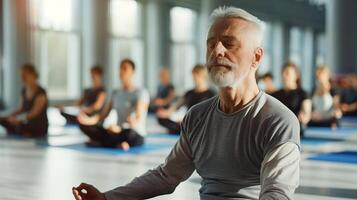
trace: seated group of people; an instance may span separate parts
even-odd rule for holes
[[[103,83],[103,70],[99,65],[91,68],[92,87],[85,90],[80,99],[73,105],[80,108],[80,114],[74,115],[67,113],[62,105],[57,106],[69,124],[78,124],[82,132],[91,139],[86,145],[122,148],[127,151],[130,147],[143,145],[146,132],[146,119],[148,111],[155,113],[159,124],[166,128],[169,134],[180,134],[180,120],[173,120],[171,115],[184,106],[189,109],[194,105],[215,96],[215,92],[210,89],[207,82],[208,74],[205,66],[201,65],[194,66],[192,73],[195,87],[187,92],[181,97],[177,98],[173,84],[171,83],[169,70],[165,68],[160,71],[160,83],[156,97],[150,102],[150,96],[146,89],[136,87],[134,81],[135,63],[129,59],[121,60],[119,77],[121,82],[121,88],[114,91],[109,99]],[[315,126],[336,127],[343,114],[350,115],[356,115],[357,109],[357,100],[355,84],[351,79],[351,86],[345,95],[339,95],[331,85],[330,78],[330,72],[326,66],[317,67],[315,88],[310,99],[307,92],[303,90],[300,84],[300,75],[297,65],[289,61],[282,68],[283,89],[276,90],[273,84],[272,75],[268,74],[259,79],[264,81],[264,90],[287,106],[299,118],[302,137],[305,126]],[[0,117],[0,124],[10,133],[35,138],[47,136],[48,124],[47,114],[48,100],[45,90],[37,83],[38,75],[34,65],[26,64],[21,67],[21,78],[24,84],[21,94],[20,104],[14,112],[5,117]],[[104,127],[103,122],[113,108],[117,113],[117,123]]]
[[[351,82],[348,93],[343,90],[339,92],[332,86],[331,82],[330,71],[326,66],[317,66],[315,74],[315,85],[310,96],[305,90],[302,89],[300,81],[300,73],[297,65],[291,62],[286,62],[282,68],[282,78],[283,88],[277,90],[274,86],[273,81],[273,77],[269,72],[260,78],[262,87],[266,92],[279,100],[291,110],[298,118],[300,122],[301,132],[301,136],[303,136],[304,131],[303,131],[306,126],[329,127],[333,128],[339,126],[339,119],[343,116],[353,115],[356,116],[357,108],[357,95],[351,95],[356,93],[356,85]],[[344,94],[349,94],[347,101]]]
[[[121,83],[121,88],[113,91],[109,98],[106,90],[103,84],[103,69],[99,66],[95,66],[91,68],[91,73],[92,87],[85,90],[79,100],[72,105],[79,108],[79,114],[76,115],[68,113],[63,105],[56,106],[60,111],[61,115],[65,118],[68,124],[78,124],[81,131],[90,138],[87,146],[98,146],[120,148],[127,150],[131,147],[143,144],[146,133],[146,120],[148,111],[155,112],[159,123],[166,128],[170,134],[180,134],[180,120],[176,121],[170,119],[171,115],[182,106],[189,108],[198,103],[214,96],[215,94],[208,86],[207,79],[208,77],[206,68],[202,65],[197,65],[193,68],[192,72],[195,88],[186,92],[184,96],[178,99],[176,105],[172,105],[176,99],[176,95],[167,69],[162,69],[160,73],[160,84],[157,95],[150,106],[150,96],[146,89],[136,87],[134,81],[135,67],[135,63],[129,59],[123,59],[120,64],[120,71],[119,76]],[[38,75],[34,66],[30,64],[26,64],[21,67],[21,76],[24,84],[20,104],[17,110],[5,117],[0,117],[0,124],[6,128],[8,134],[14,134],[33,138],[46,137],[48,128],[48,120],[47,116],[48,98],[45,90],[37,83]],[[103,126],[103,122],[114,108],[117,114],[117,123],[105,127]]]

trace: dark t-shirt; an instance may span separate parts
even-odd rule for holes
[[[281,89],[273,93],[272,96],[279,100],[280,101],[286,106],[297,116],[300,110],[301,110],[302,104],[303,101],[309,98],[307,93],[303,90],[299,88],[300,89],[298,89],[287,91],[283,89]]]
[[[351,89],[343,89],[341,92],[341,98],[340,102],[342,103],[349,104],[357,103],[357,89],[355,89],[349,88]],[[357,109],[347,112],[344,113],[344,116],[357,116]]]
[[[356,89],[352,89],[351,88],[347,89],[343,89],[341,92],[341,103],[345,103],[350,104],[357,102],[357,91]]]
[[[105,92],[105,88],[103,87],[98,87],[100,88],[92,89],[94,88],[89,88],[84,90],[84,94],[83,105],[86,106],[91,106],[96,102],[98,97],[101,92]]]
[[[32,97],[33,98],[28,99],[26,96],[26,88],[23,88],[22,90],[23,110],[27,113],[31,111],[34,105],[36,99],[39,95],[43,95],[47,96],[46,92],[42,87],[38,87],[37,91],[36,91]],[[34,118],[33,118],[28,122],[31,123],[38,125],[36,126],[47,127],[48,125],[48,121],[47,112],[48,102],[46,102],[46,104],[39,114],[39,115]]]
[[[215,94],[212,90],[209,89],[203,92],[198,92],[193,89],[185,93],[184,97],[185,101],[185,103],[184,103],[187,107],[189,109],[194,105],[200,102],[208,99],[216,95]]]
[[[171,84],[167,85],[159,85],[158,89],[157,98],[167,98],[170,93],[170,92],[174,90],[174,86]]]

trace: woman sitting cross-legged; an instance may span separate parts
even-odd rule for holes
[[[106,90],[103,84],[103,69],[98,65],[91,67],[90,73],[91,75],[92,86],[84,90],[80,98],[76,101],[72,107],[73,110],[79,112],[74,114],[66,111],[68,108],[71,109],[71,107],[65,107],[62,105],[57,106],[60,110],[61,114],[66,120],[68,124],[78,124],[77,113],[82,112],[90,116],[97,114],[103,109],[106,99],[106,94],[107,96]]]
[[[19,107],[12,113],[8,116],[4,117],[0,117],[0,124],[6,129],[8,134],[12,134],[19,135],[27,137],[36,138],[43,137],[47,135],[48,127],[47,108],[48,104],[48,99],[45,90],[37,83],[38,74],[35,68],[32,64],[24,64],[21,68],[21,78],[23,82],[24,86],[22,90]]]
[[[148,90],[136,88],[134,84],[134,78],[135,64],[130,59],[124,59],[120,64],[120,77],[122,88],[115,91],[114,92],[110,101],[104,110],[98,114],[93,116],[88,116],[82,112],[78,117],[79,124],[81,130],[90,138],[90,142],[86,144],[92,146],[98,146],[120,148],[127,150],[131,147],[142,145],[144,142],[144,136],[146,133],[146,120],[149,101],[149,95],[147,91]],[[107,117],[112,109],[116,110],[118,117],[117,123],[105,128],[100,123]]]

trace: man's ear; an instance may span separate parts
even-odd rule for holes
[[[257,47],[259,48],[256,48],[254,52],[254,56],[253,60],[252,67],[256,69],[258,68],[260,63],[261,63],[262,59],[263,59],[264,51],[262,47]]]

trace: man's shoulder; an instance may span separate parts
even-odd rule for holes
[[[216,106],[217,102],[218,96],[214,96],[195,105],[190,108],[185,115],[185,116],[182,122],[182,126],[184,130],[187,129],[186,131],[194,126],[197,126],[203,120],[207,119],[207,116],[209,116],[209,113],[213,111]]]
[[[292,122],[290,121],[296,122],[298,121],[294,113],[287,107],[277,99],[271,95],[265,94],[266,96],[266,101],[262,109],[262,110],[261,114],[266,116],[266,118],[274,118],[277,120],[281,121]]]
[[[217,102],[218,96],[215,96],[198,103],[190,108],[187,112],[185,116],[187,122],[191,121],[195,121],[205,118],[203,117],[208,115],[206,114],[210,112],[214,109]]]
[[[300,141],[299,137],[300,127],[299,122],[297,118],[293,112],[277,99],[267,94],[266,95],[266,100],[264,105],[260,113],[263,119],[260,128],[264,133],[264,140],[266,145],[265,152],[269,152],[271,150],[275,148],[279,145],[288,142],[292,142],[300,146]]]

